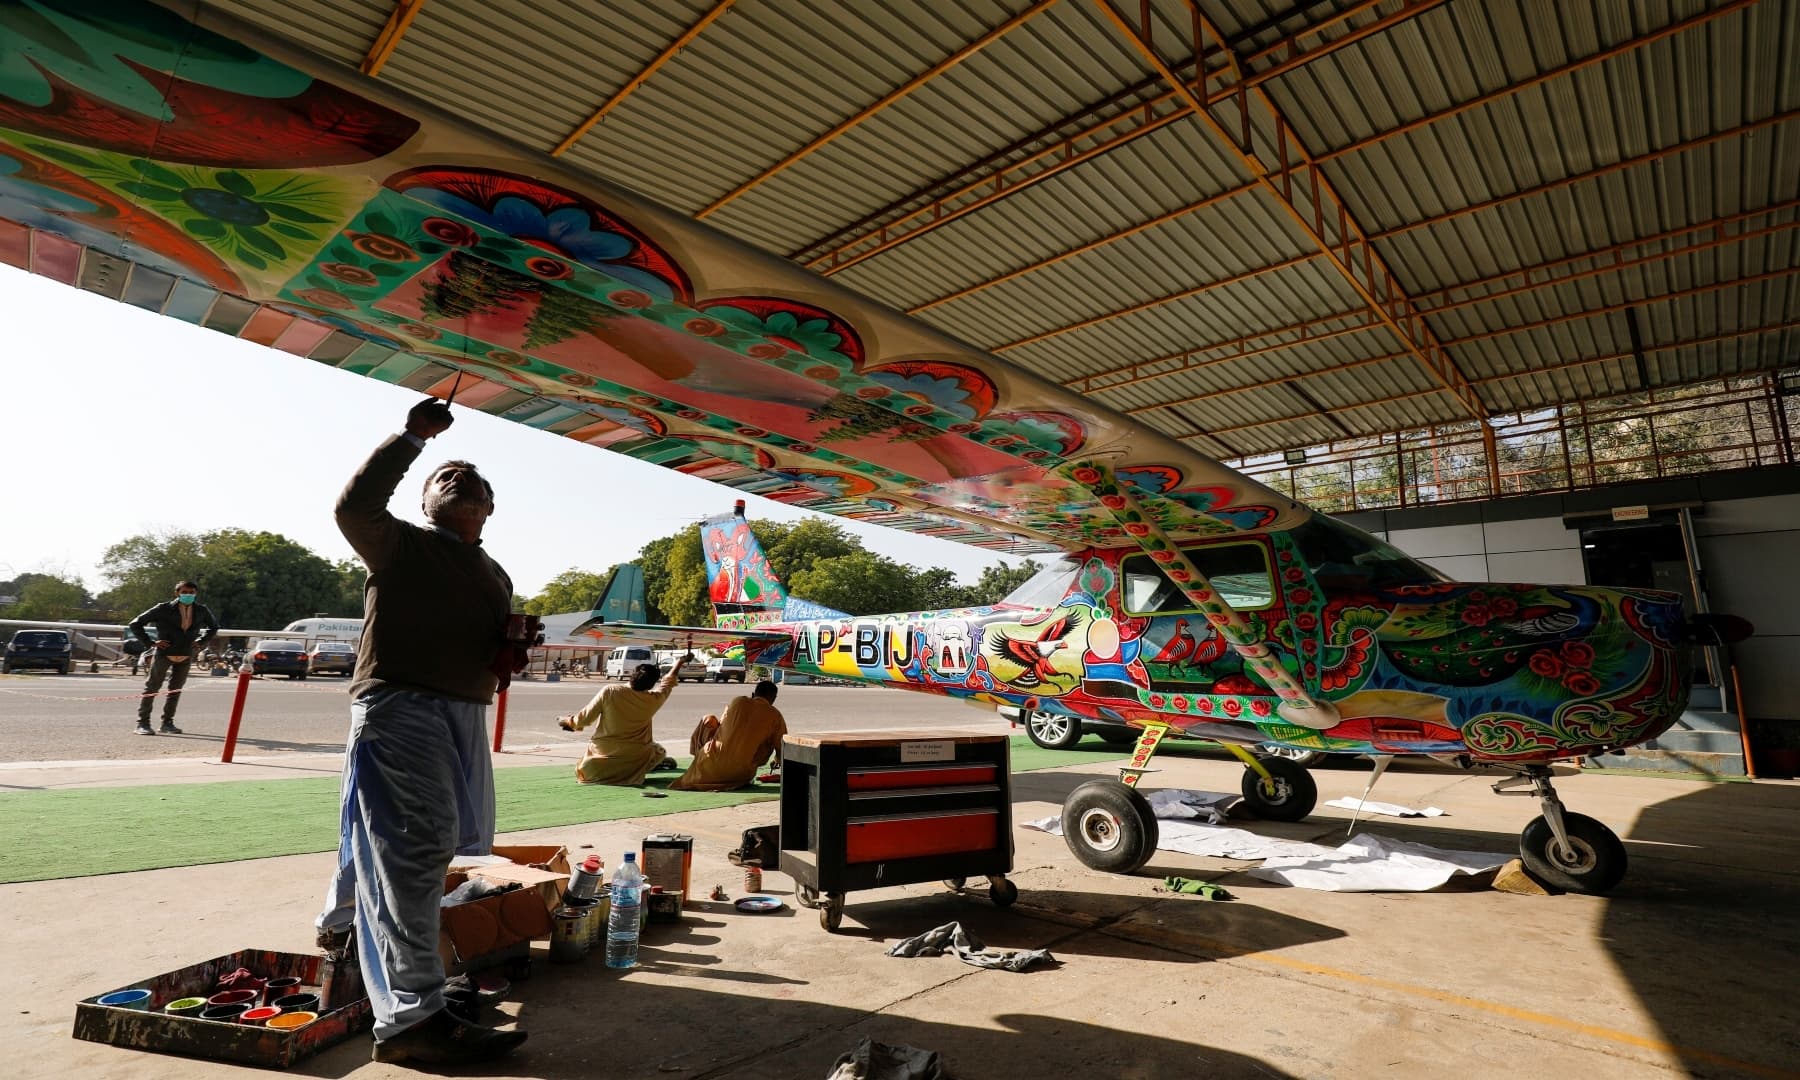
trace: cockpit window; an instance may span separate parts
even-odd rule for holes
[[[1067,595],[1081,564],[1071,556],[1060,556],[1038,571],[1004,598],[1000,603],[1009,605],[1045,608],[1053,607]]]
[[[1310,520],[1288,533],[1320,587],[1328,591],[1371,588],[1382,589],[1408,585],[1422,585],[1451,580],[1437,570],[1360,530],[1322,514],[1315,514]]]
[[[1182,552],[1208,580],[1219,597],[1237,611],[1252,611],[1270,607],[1275,597],[1265,549],[1260,543],[1236,543],[1183,546]],[[1193,612],[1197,610],[1188,598],[1148,555],[1131,555],[1121,562],[1125,611],[1133,616]]]

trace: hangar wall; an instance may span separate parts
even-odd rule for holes
[[[1800,552],[1800,466],[1779,466],[1643,483],[1621,484],[1571,493],[1352,513],[1339,516],[1461,580],[1586,584],[1589,578],[1583,557],[1582,528],[1609,521],[1612,507],[1647,506],[1654,510],[1690,507],[1712,610],[1739,615],[1755,623],[1756,635],[1735,647],[1748,717],[1765,723],[1757,730],[1759,743],[1800,748],[1800,587],[1795,555]]]

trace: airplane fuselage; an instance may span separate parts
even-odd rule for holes
[[[1242,744],[1270,743],[1332,752],[1450,754],[1516,762],[1546,761],[1635,744],[1662,732],[1685,707],[1690,672],[1679,643],[1683,614],[1675,594],[1578,586],[1449,582],[1383,544],[1366,563],[1297,530],[1182,545],[1266,647],[1315,699],[1330,703],[1327,728],[1297,724],[1245,661],[1137,549],[1092,549],[1076,553],[1038,575],[1039,601],[964,609],[760,624],[758,630],[786,635],[747,644],[746,662],[1093,719],[1130,723],[1163,722],[1186,734]]]

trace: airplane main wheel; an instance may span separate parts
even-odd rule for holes
[[[1254,771],[1246,768],[1240,790],[1247,805],[1256,816],[1266,820],[1294,822],[1304,819],[1313,809],[1317,800],[1316,783],[1304,767],[1286,758],[1259,755],[1259,760],[1271,775],[1267,782]]]
[[[1142,867],[1156,850],[1159,833],[1156,817],[1148,801],[1134,789],[1114,780],[1093,780],[1078,786],[1063,804],[1061,823],[1066,843],[1079,861],[1087,867],[1109,873],[1130,874]]]
[[[1027,735],[1033,743],[1045,749],[1058,750],[1070,749],[1080,742],[1083,736],[1081,721],[1077,718],[1034,711],[1026,716]]]
[[[1628,857],[1621,841],[1606,825],[1590,817],[1574,813],[1564,813],[1563,818],[1571,850],[1563,850],[1557,842],[1548,821],[1541,816],[1532,820],[1522,831],[1520,839],[1521,859],[1527,871],[1545,884],[1567,892],[1598,895],[1607,892],[1621,880],[1626,870]]]

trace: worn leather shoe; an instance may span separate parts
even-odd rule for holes
[[[521,1031],[500,1031],[466,1022],[441,1009],[424,1020],[385,1040],[376,1042],[372,1054],[372,1061],[386,1063],[411,1062],[423,1064],[452,1065],[491,1061],[507,1055],[526,1040],[528,1033]]]
[[[171,721],[165,720],[161,723],[160,732],[163,734],[178,735],[184,732]]]
[[[135,734],[142,735],[154,735],[155,732],[147,721],[140,721],[135,728]]]

